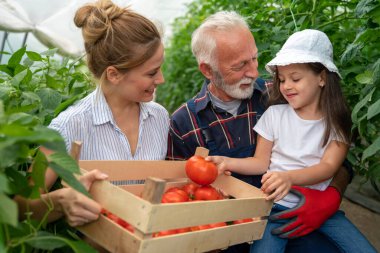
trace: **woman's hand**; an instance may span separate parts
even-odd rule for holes
[[[59,190],[58,189],[55,193],[58,197],[57,201],[58,203],[57,210],[63,213],[67,221],[70,226],[79,226],[98,219],[101,210],[101,206],[98,203],[79,192],[71,188],[64,188]],[[95,180],[103,180],[107,178],[107,175],[97,170],[92,170],[94,171],[89,172],[82,176],[79,180],[84,186],[88,191]],[[54,192],[50,193],[54,194]]]
[[[213,162],[216,165],[218,170],[218,174],[221,175],[219,174],[231,175],[231,173],[228,169],[227,165],[229,157],[219,156],[208,156],[204,159],[207,161]]]
[[[265,193],[270,195],[266,197],[266,200],[270,200],[274,199],[274,201],[276,201],[280,200],[287,195],[292,185],[291,182],[290,178],[287,172],[268,171],[268,172],[263,175],[261,182],[262,182],[262,186],[261,188],[264,193]]]

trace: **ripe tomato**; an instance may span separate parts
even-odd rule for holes
[[[191,183],[188,183],[181,188],[187,193],[191,200],[192,199],[194,198],[194,194],[197,188],[198,190],[199,186],[195,184],[190,182]]]
[[[190,200],[189,199],[189,196],[187,192],[182,189],[178,187],[171,187],[173,188],[169,188],[166,192],[166,193],[169,192],[175,192],[183,196],[186,201]]]
[[[101,213],[109,219],[116,223],[122,227],[133,233],[134,233],[134,227],[130,224],[121,218],[107,210],[103,208],[102,207]]]
[[[227,223],[225,222],[218,222],[216,223],[208,224],[210,228],[214,228],[227,226]]]
[[[183,202],[187,202],[189,199],[186,193],[185,194],[184,196],[183,194],[176,192],[178,191],[170,191],[163,194],[161,202],[164,203],[174,203]],[[182,192],[184,192],[183,190]]]
[[[180,228],[175,231],[178,233],[184,233],[192,231],[191,230],[191,228],[189,227],[185,227],[187,228]]]
[[[232,223],[235,224],[240,224],[250,222],[254,221],[253,220],[252,218],[244,218],[246,219],[241,219],[233,221]]]
[[[222,199],[222,197],[217,190],[213,187],[209,185],[207,186],[202,186],[197,189],[194,194],[194,200],[215,200]]]
[[[171,229],[173,230],[166,230],[158,232],[153,234],[152,237],[157,237],[166,236],[170,235],[177,234],[177,230],[175,229]]]
[[[196,231],[203,230],[211,228],[209,224],[204,224],[206,225],[200,225],[194,226],[189,229],[192,231]]]
[[[186,173],[189,178],[194,182],[200,185],[208,185],[214,182],[218,175],[218,171],[217,168],[214,163],[205,160],[203,157],[199,156],[193,156],[187,160],[185,167]]]

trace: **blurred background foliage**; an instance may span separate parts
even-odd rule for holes
[[[233,10],[245,16],[255,38],[259,53],[259,72],[264,79],[270,79],[269,75],[264,68],[265,64],[272,59],[289,36],[296,31],[310,28],[324,31],[329,37],[334,47],[334,59],[343,77],[342,88],[352,111],[353,129],[353,141],[352,148],[348,157],[358,175],[363,175],[365,180],[369,179],[378,190],[380,175],[380,44],[380,5],[378,0],[348,0],[344,1],[326,0],[282,0],[255,1],[245,0],[197,0],[188,5],[188,12],[183,16],[176,19],[173,25],[173,35],[166,49],[164,72],[166,83],[158,88],[157,95],[157,101],[165,106],[171,112],[196,94],[200,89],[203,82],[203,77],[198,70],[196,61],[191,52],[190,42],[192,33],[206,17],[220,10]]]

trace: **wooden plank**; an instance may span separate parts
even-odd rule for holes
[[[169,236],[151,239],[142,241],[141,249],[140,253],[174,252],[177,253],[189,253],[210,251],[211,250],[225,248],[233,245],[251,241],[261,239],[267,221],[257,221],[248,223],[217,228]]]
[[[144,180],[149,177],[155,177],[163,179],[186,178],[185,167],[185,161],[117,161],[106,161],[84,160],[80,160],[78,165],[82,168],[86,170],[90,170],[97,169],[109,175],[109,181],[120,180]]]
[[[272,205],[272,203],[259,198],[251,198],[249,199],[236,199],[207,201],[198,201],[179,203],[169,203],[157,205],[153,205],[146,229],[146,231],[151,232],[170,229],[181,228],[212,223],[237,220],[237,219],[261,217],[269,215]],[[168,221],[168,216],[171,219]]]
[[[203,147],[197,147],[195,152],[195,156],[196,155],[204,157],[208,156],[209,152],[209,150]]]
[[[133,234],[128,231],[107,218],[103,216],[99,216],[101,217],[96,221],[77,228],[80,232],[92,239],[95,242],[103,247],[107,250],[113,253],[138,253],[141,245],[141,240]]]

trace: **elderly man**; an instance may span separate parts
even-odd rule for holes
[[[207,80],[199,93],[176,110],[172,115],[168,147],[168,159],[179,160],[189,159],[195,152],[196,147],[200,146],[208,148],[211,155],[221,155],[239,158],[253,156],[255,150],[256,134],[252,128],[265,110],[267,82],[259,78],[257,57],[258,53],[254,38],[244,18],[234,12],[221,11],[212,15],[204,21],[192,36],[192,51],[197,60],[199,69]],[[293,218],[289,223],[273,232],[277,233],[280,237],[298,238],[290,241],[286,252],[339,252],[327,239],[317,232],[311,232],[317,228],[332,214],[339,208],[342,193],[350,180],[351,168],[346,169],[342,167],[334,178],[333,185],[323,192],[302,188],[298,195],[305,199],[304,204],[288,211],[284,214],[274,218]],[[232,175],[256,187],[260,187],[261,176]],[[248,243],[227,248],[226,252],[249,252]]]

